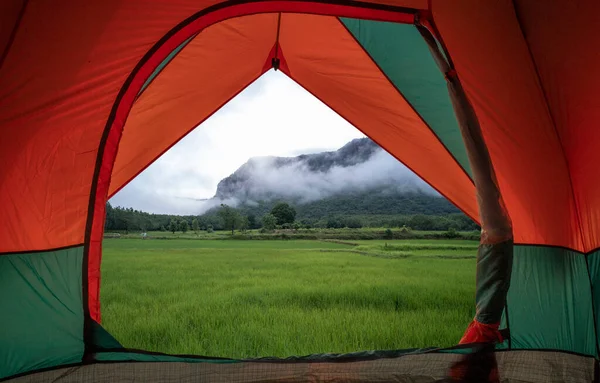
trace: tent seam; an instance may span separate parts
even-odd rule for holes
[[[540,74],[528,41],[523,28],[519,12],[518,12],[515,0],[512,0],[513,9],[518,26],[525,44],[533,67],[536,75],[537,84],[542,93],[547,112],[550,118],[552,126],[560,147],[563,159],[567,169],[568,180],[577,218],[578,231],[580,235],[580,240],[581,250],[586,248],[584,239],[584,235],[580,211],[575,193],[570,170],[569,162],[567,158],[565,149],[558,130],[555,118],[550,107],[546,91],[543,85]]]
[[[29,3],[29,0],[24,0],[23,4],[19,13],[17,21],[14,26],[6,46],[0,58],[0,70],[1,70],[8,55],[11,49],[19,29],[20,29],[22,20],[24,16],[27,7]]]
[[[281,12],[278,13],[277,28],[276,32],[275,51],[275,59],[278,59],[279,48],[279,44],[281,27]]]
[[[183,47],[177,52],[175,54],[150,80],[140,91],[136,96],[135,103],[145,92],[154,82],[159,76],[177,57],[194,39],[203,31],[201,30],[183,43]]]
[[[16,251],[0,252],[0,257],[4,256],[17,255],[29,254],[38,253],[44,253],[60,251],[67,250],[75,248],[84,246],[84,243],[80,243],[78,244],[70,245],[52,248],[39,250],[28,250]]]
[[[505,315],[506,319],[506,329],[507,327],[509,333],[508,338],[508,350],[512,350],[512,337],[510,333],[510,325],[509,316],[508,303],[508,299],[505,299],[504,306]],[[512,280],[512,275],[511,278]]]

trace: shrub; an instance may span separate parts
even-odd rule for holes
[[[346,227],[351,228],[362,228],[363,226],[361,221],[357,219],[351,218],[350,218],[346,220],[345,225]]]
[[[344,225],[343,224],[339,219],[335,218],[330,218],[327,220],[326,227],[327,228],[343,228]]]
[[[301,221],[302,227],[306,229],[311,229],[312,227],[312,222],[306,219],[304,219]]]
[[[444,236],[447,238],[456,238],[461,237],[460,233],[453,227],[452,226],[449,230],[444,233]]]
[[[384,238],[387,239],[391,239],[393,238],[393,234],[392,230],[388,228],[388,229],[385,230],[384,234]]]
[[[407,225],[403,225],[400,229],[400,232],[403,233],[409,233],[413,230],[411,228],[406,226]]]
[[[262,219],[263,227],[264,229],[269,230],[274,230],[276,226],[276,217],[271,214],[266,214]]]

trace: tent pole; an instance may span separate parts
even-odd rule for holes
[[[425,40],[436,63],[445,76],[450,97],[454,109],[473,173],[482,230],[480,244],[477,257],[477,271],[476,316],[459,343],[491,342],[504,341],[499,328],[505,306],[511,276],[513,257],[513,234],[512,223],[503,200],[489,152],[476,114],[459,79],[456,71],[447,56],[442,51],[430,28],[431,24],[426,19],[432,15],[427,13],[424,17],[416,17],[415,25]]]

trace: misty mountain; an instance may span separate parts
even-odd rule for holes
[[[229,176],[219,182],[215,196],[210,202],[214,206],[223,202],[241,208],[246,212],[260,216],[269,211],[276,201],[285,201],[294,204],[298,212],[298,218],[311,218],[318,219],[324,216],[377,214],[381,215],[412,214],[444,214],[457,213],[459,210],[442,197],[438,193],[406,167],[368,138],[360,138],[352,141],[336,151],[302,155],[295,157],[260,157],[252,158]]]

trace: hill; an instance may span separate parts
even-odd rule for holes
[[[360,218],[364,221],[367,216],[370,221],[400,216],[426,215],[431,216],[462,215],[459,210],[403,165],[368,138],[360,138],[352,141],[336,151],[300,155],[296,157],[262,157],[252,158],[233,173],[219,182],[216,193],[211,201],[216,207],[208,211],[204,216],[211,217],[222,202],[239,208],[244,214],[260,217],[269,212],[277,202],[288,202],[297,209],[297,220],[314,223],[321,221],[322,226],[325,221],[335,218]]]

